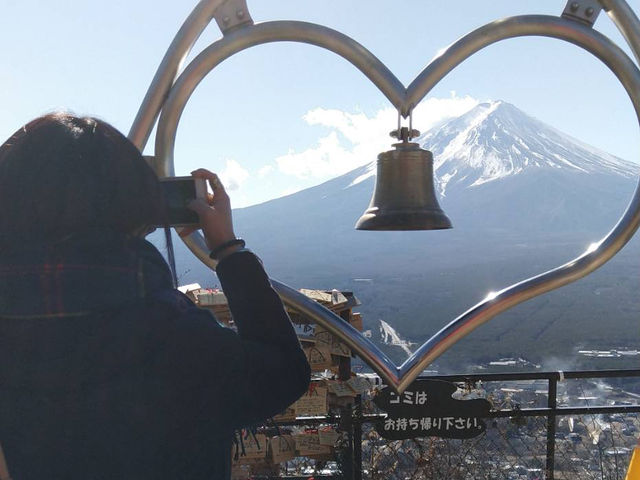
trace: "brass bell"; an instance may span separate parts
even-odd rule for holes
[[[381,153],[378,157],[376,184],[370,205],[356,224],[356,230],[366,230],[389,231],[450,229],[453,225],[439,206],[434,189],[433,172],[433,157],[432,153],[419,147],[417,143],[408,142],[406,135],[404,141],[393,145],[396,149]]]

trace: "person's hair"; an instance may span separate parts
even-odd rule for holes
[[[164,201],[159,181],[138,150],[126,137],[106,122],[90,117],[77,117],[63,112],[38,117],[14,133],[0,148],[0,246],[28,242],[49,243],[74,233],[95,229],[106,228],[125,233],[131,233],[146,227],[164,223]]]

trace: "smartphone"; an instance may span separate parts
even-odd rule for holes
[[[197,198],[206,198],[207,191],[206,180],[189,176],[183,177],[168,177],[160,179],[163,190],[167,208],[168,224],[173,227],[181,227],[194,226],[199,224],[199,220],[198,215],[187,207],[190,202]]]

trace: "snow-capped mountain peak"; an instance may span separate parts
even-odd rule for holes
[[[513,175],[524,173],[533,169],[567,169],[581,173],[612,173],[626,177],[636,176],[640,168],[635,164],[619,159],[585,144],[527,115],[512,105],[503,101],[494,101],[480,104],[465,114],[424,134],[416,140],[423,147],[434,154],[434,171],[439,192],[444,196],[448,189],[473,187]]]

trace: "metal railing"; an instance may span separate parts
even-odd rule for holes
[[[351,408],[343,408],[331,416],[299,418],[290,424],[313,426],[324,423],[337,423],[343,434],[343,442],[337,453],[334,471],[327,473],[324,463],[319,463],[314,471],[312,462],[298,462],[301,467],[297,472],[295,464],[282,469],[281,478],[340,478],[358,480],[365,478],[378,479],[481,479],[530,480],[577,479],[624,480],[630,456],[640,434],[640,395],[625,390],[622,385],[606,384],[624,379],[640,378],[640,370],[612,370],[454,375],[421,377],[448,381],[458,384],[461,395],[483,395],[494,405],[486,420],[488,428],[482,436],[468,440],[442,439],[433,437],[396,441],[381,439],[372,425],[385,416],[367,397],[357,397]]]

